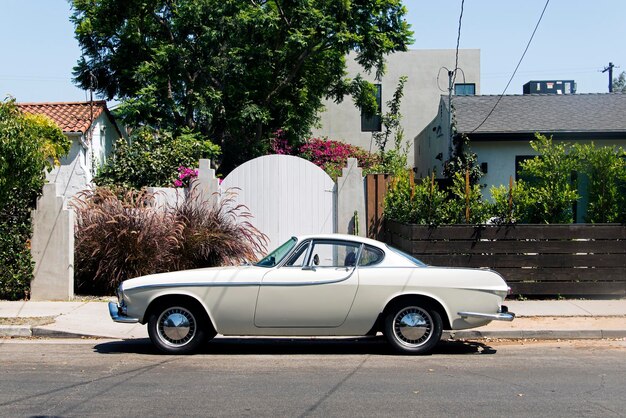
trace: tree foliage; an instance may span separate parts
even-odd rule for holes
[[[400,111],[401,102],[404,95],[404,86],[408,79],[408,76],[401,76],[394,92],[392,99],[387,102],[387,112],[381,115],[381,119],[382,131],[373,133],[373,138],[378,148],[380,162],[378,166],[374,168],[377,172],[395,175],[405,171],[408,163],[407,158],[408,152],[411,144],[408,142],[404,143],[404,131],[401,125],[402,115]],[[388,149],[389,139],[393,139],[393,148]]]
[[[619,92],[626,93],[626,72],[622,71],[617,77],[613,79],[613,92]]]
[[[96,91],[110,99],[116,97],[124,102],[121,110],[125,121],[133,125],[147,124],[176,131],[184,126],[208,136],[225,150],[222,171],[228,171],[241,162],[264,153],[272,133],[282,128],[292,141],[306,137],[316,120],[325,97],[340,101],[345,95],[352,95],[357,103],[367,109],[375,105],[371,84],[358,77],[352,80],[345,78],[345,55],[354,51],[358,63],[368,71],[384,72],[384,54],[406,49],[412,35],[404,18],[406,11],[400,0],[303,1],[255,0],[72,0],[72,20],[83,55],[75,68],[76,83],[86,89],[92,84],[92,73],[97,81]]]
[[[583,145],[579,144],[573,145],[573,151],[579,162],[580,173],[588,178],[588,186],[589,198],[586,216],[586,221],[594,223],[626,223],[626,152],[623,148],[607,147],[597,147],[592,143]]]
[[[27,297],[32,276],[32,262],[29,245],[31,230],[30,211],[34,208],[37,196],[42,192],[46,170],[53,168],[53,163],[68,152],[71,144],[59,128],[49,118],[20,113],[13,99],[0,102],[0,298],[17,299]]]
[[[520,181],[523,185],[521,190],[526,191],[523,199],[526,203],[523,213],[522,221],[528,223],[573,223],[573,207],[579,198],[576,181],[572,177],[578,166],[577,159],[570,155],[570,145],[565,143],[553,143],[552,139],[540,134],[536,134],[536,139],[530,142],[531,146],[540,156],[521,162]]]
[[[447,210],[446,204],[447,196],[446,192],[440,189],[434,178],[424,178],[416,182],[412,182],[413,172],[406,170],[394,175],[384,201],[384,217],[406,223],[434,225],[445,223]]]
[[[94,181],[101,186],[120,186],[126,188],[140,189],[144,187],[169,187],[173,185],[179,174],[179,166],[196,167],[200,158],[216,159],[220,151],[219,147],[207,140],[203,140],[199,134],[191,132],[185,129],[179,135],[175,136],[169,132],[161,132],[150,128],[144,127],[133,132],[129,140],[121,139],[117,142],[114,154],[100,170]]]

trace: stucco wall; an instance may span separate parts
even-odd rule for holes
[[[441,100],[441,95],[439,105],[435,107],[436,112],[432,121],[425,126],[422,130],[415,138],[415,144],[414,165],[417,178],[429,177],[434,170],[437,177],[442,176],[443,162],[449,158],[450,152],[450,140],[448,118],[447,100]]]
[[[91,179],[91,175],[88,171],[88,157],[84,148],[79,139],[82,135],[78,134],[76,135],[67,135],[72,141],[71,148],[67,156],[61,159],[61,165],[55,168],[47,174],[46,178],[48,182],[57,184],[57,192],[66,199],[74,195],[85,188]]]
[[[386,102],[391,100],[400,78],[403,74],[408,77],[401,106],[401,112],[403,116],[402,125],[404,129],[404,137],[411,145],[408,157],[408,164],[414,166],[414,139],[436,115],[441,94],[447,93],[448,79],[445,69],[440,71],[441,67],[454,68],[455,50],[412,50],[405,52],[392,54],[387,57],[386,73],[380,82],[375,80],[375,74],[366,75],[361,67],[354,61],[354,57],[347,57],[347,71],[350,78],[359,73],[368,81],[382,84],[382,96],[383,112],[387,111]],[[313,131],[313,136],[327,136],[332,139],[344,141],[373,151],[377,149],[370,132],[361,132],[361,117],[360,110],[354,104],[351,98],[347,97],[339,105],[331,101],[325,103],[326,111],[321,114],[321,127]],[[476,83],[476,94],[480,94],[480,49],[461,49],[459,53],[459,66],[465,73],[465,83]],[[463,83],[463,74],[459,72],[456,82]]]
[[[94,121],[91,141],[87,142],[84,135],[80,133],[65,133],[72,142],[71,149],[67,156],[61,159],[61,164],[46,175],[47,181],[58,185],[58,191],[66,200],[89,186],[99,167],[103,165],[112,151],[114,142],[119,138],[119,134],[107,116],[103,114]]]

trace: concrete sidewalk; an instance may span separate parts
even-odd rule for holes
[[[465,331],[458,331],[452,334],[453,338],[569,339],[626,338],[626,298],[616,300],[571,300],[509,301],[505,302],[511,312],[515,312],[517,316],[513,322],[501,322],[495,321],[484,327]],[[121,324],[113,322],[109,316],[107,302],[103,301],[71,302],[16,302],[0,301],[0,318],[8,318],[16,322],[25,322],[20,325],[0,325],[0,337],[91,338],[131,339],[148,337],[146,326],[138,324]],[[47,318],[51,323],[44,325],[28,325],[29,321],[21,318]]]

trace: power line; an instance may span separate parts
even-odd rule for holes
[[[491,110],[480,124],[469,133],[473,133],[481,127],[487,120],[495,110],[497,106],[506,92],[524,58],[527,51],[541,22],[550,0],[546,0],[546,2],[539,18],[523,53],[514,71],[504,89],[502,93],[498,98],[496,102]]]

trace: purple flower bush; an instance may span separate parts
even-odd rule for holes
[[[185,187],[185,188],[189,187],[193,179],[197,178],[198,174],[198,170],[190,168],[183,166],[179,166],[177,170],[179,171],[178,177],[173,184],[174,187]]]
[[[293,147],[289,145],[289,144],[284,131],[280,129],[274,132],[274,137],[271,139],[270,144],[271,149],[274,154],[285,155],[293,155]]]
[[[299,148],[299,156],[312,162],[320,167],[325,171],[335,180],[341,175],[341,171],[347,162],[347,158],[357,158],[359,166],[366,172],[374,167],[378,164],[379,160],[378,156],[370,153],[360,147],[344,143],[340,141],[330,140],[326,138],[311,138]]]
[[[299,146],[290,146],[283,130],[277,130],[270,142],[271,153],[282,155],[296,155],[312,162],[321,168],[335,181],[341,174],[342,168],[346,166],[347,158],[357,158],[360,167],[366,172],[375,170],[380,161],[379,157],[359,147],[342,142],[325,138],[312,138],[308,140],[303,144]]]

